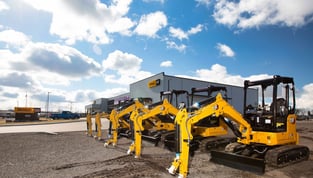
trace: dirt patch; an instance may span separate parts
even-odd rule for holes
[[[48,133],[31,133],[9,134],[0,134],[1,145],[0,150],[0,177],[110,177],[114,176],[125,177],[162,177],[167,176],[166,167],[169,166],[173,156],[171,152],[153,146],[147,143],[145,150],[150,150],[156,153],[152,155],[148,154],[143,155],[141,159],[136,159],[132,156],[126,155],[127,149],[131,141],[124,138],[120,138],[118,147],[103,148],[103,142],[97,141],[91,137],[87,137],[84,132],[69,132],[67,133],[50,134]]]
[[[155,157],[151,158],[151,157],[146,155],[146,156],[139,158],[141,159],[136,159],[132,156],[123,156],[113,159],[107,160],[96,164],[101,164],[102,168],[102,170],[79,176],[75,176],[75,178],[79,178],[102,177],[155,177],[166,176],[166,169],[163,169],[165,165],[161,165],[164,160],[165,157]],[[168,155],[168,158],[172,157]]]
[[[172,178],[173,176],[169,175],[166,170],[170,165],[175,153],[169,151],[158,147],[143,141],[143,154],[141,158],[136,159],[132,156],[125,155],[131,142],[130,140],[123,138],[119,139],[118,147],[112,147],[104,148],[103,143],[86,136],[84,132],[68,132],[55,134],[43,133],[0,134],[1,145],[0,148],[0,177],[46,177],[48,178],[61,177],[89,178],[94,177],[118,177],[122,178],[149,177],[155,178],[159,177]],[[190,160],[189,177],[205,178],[205,177],[228,178],[234,177],[255,178],[291,178],[295,177],[308,178],[313,177],[313,143],[312,136],[313,122],[309,122],[303,123],[298,124],[300,136],[300,144],[307,145],[311,151],[310,159],[290,166],[278,169],[270,167],[267,167],[264,175],[258,175],[248,172],[237,170],[210,162],[210,154],[197,152]]]

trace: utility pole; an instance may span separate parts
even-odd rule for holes
[[[27,107],[27,92],[26,90],[25,101],[25,107]]]
[[[72,113],[72,107],[73,101],[69,101],[70,105],[70,110]]]
[[[46,109],[46,117],[49,118],[49,107],[50,97],[49,96],[51,92],[48,92],[47,98]]]

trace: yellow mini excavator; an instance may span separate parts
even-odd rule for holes
[[[135,152],[135,157],[140,157],[141,151],[141,144],[142,138],[146,140],[152,141],[156,144],[161,143],[166,148],[172,151],[175,150],[177,140],[175,138],[175,124],[174,120],[179,108],[186,106],[189,106],[189,95],[188,91],[182,90],[174,90],[170,91],[164,91],[160,93],[161,97],[161,101],[148,106],[148,112],[138,109],[132,112],[130,119],[133,121],[134,131],[134,141],[129,148],[128,154]],[[225,145],[230,142],[230,138],[222,139],[212,139],[214,136],[227,135],[227,125],[218,118],[212,118],[207,122],[203,122],[193,125],[192,134],[196,137],[190,147],[192,152],[200,148],[202,152],[211,147],[217,147],[223,145]],[[205,88],[192,88],[191,98],[192,102],[196,97],[200,98],[212,96],[216,92],[222,92],[227,99],[227,91],[225,87],[210,86]],[[142,127],[148,122],[152,124],[152,128]],[[207,95],[200,95],[195,93],[204,93]],[[185,95],[185,99],[181,96]],[[173,101],[174,98],[177,104]]]
[[[176,116],[177,129],[179,134],[178,149],[175,157],[168,171],[172,174],[179,173],[179,177],[187,177],[188,173],[189,155],[189,148],[190,144],[193,139],[192,130],[192,125],[210,116],[218,117],[222,116],[223,120],[233,131],[237,138],[237,142],[231,143],[225,147],[225,151],[211,151],[211,161],[217,163],[244,170],[259,173],[264,173],[266,165],[281,167],[308,159],[310,153],[308,147],[299,145],[299,136],[296,130],[295,97],[295,91],[293,78],[289,77],[284,77],[275,75],[273,78],[256,81],[244,81],[244,108],[243,115],[232,107],[220,94],[205,101],[206,104],[198,110],[188,113],[186,109],[180,109]],[[260,106],[253,106],[249,101],[247,93],[249,87],[260,87],[262,94],[261,96],[262,100]]]
[[[141,110],[140,108],[131,113],[130,119],[132,120],[134,129],[134,140],[129,149],[127,153],[128,155],[135,151],[135,158],[140,157],[141,153],[141,149],[142,137],[146,140],[153,141],[157,146],[159,142],[165,141],[161,138],[165,135],[169,133],[173,133],[175,129],[174,119],[178,111],[177,107],[178,103],[178,96],[186,93],[186,99],[188,102],[188,92],[184,90],[174,90],[170,91],[166,91],[160,92],[160,97],[161,101],[150,105],[148,107],[149,110]],[[144,128],[144,126],[148,121],[153,127],[148,128]],[[175,94],[176,107],[170,103],[174,102],[172,101]]]
[[[111,144],[114,146],[117,144],[118,139],[118,135],[124,136],[130,138],[132,137],[133,132],[129,118],[132,112],[138,109],[140,109],[147,112],[148,110],[145,106],[145,101],[149,100],[150,101],[152,99],[148,98],[140,98],[136,99],[133,99],[126,102],[121,106],[112,110],[109,117],[110,123],[109,133],[110,137],[104,144],[104,148]]]
[[[191,128],[191,133],[193,136],[193,138],[189,144],[190,153],[192,156],[197,149],[201,152],[208,152],[214,149],[218,149],[226,146],[228,143],[236,141],[234,137],[226,136],[228,134],[228,128],[222,117],[209,116],[206,118],[204,118],[200,121],[191,125],[192,129]],[[205,105],[207,100],[202,99],[207,98],[215,97],[220,92],[225,99],[231,99],[227,97],[227,91],[226,87],[220,86],[209,85],[209,86],[202,88],[192,88],[190,96],[191,96],[191,102],[192,106],[188,105],[187,112],[191,113],[198,109],[204,105]],[[177,144],[179,135],[178,129],[174,129],[176,130],[174,134],[170,134],[165,137],[165,144],[167,148],[172,148],[169,150],[174,151],[179,150],[179,144]],[[203,100],[202,102],[196,102],[199,100]],[[178,123],[174,127],[179,127]],[[218,136],[224,136],[226,137],[216,137]]]

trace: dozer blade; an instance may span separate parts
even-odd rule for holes
[[[220,151],[211,151],[211,161],[213,162],[227,166],[238,169],[255,173],[259,174],[263,174],[265,171],[265,163],[263,159],[260,159],[248,157],[231,153],[224,152]]]

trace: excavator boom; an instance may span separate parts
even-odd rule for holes
[[[134,100],[125,105],[121,108],[112,110],[109,119],[110,121],[112,126],[111,130],[112,134],[112,138],[110,138],[104,143],[104,147],[106,147],[111,144],[114,146],[117,144],[118,136],[119,129],[123,129],[129,131],[131,130],[130,122],[125,120],[124,116],[125,118],[128,114],[128,117],[134,111],[138,109],[145,110],[143,111],[147,111],[149,110],[145,108],[144,104],[137,100]],[[127,134],[129,133],[124,133]]]
[[[163,121],[159,118],[165,116],[174,116],[178,113],[178,109],[169,103],[167,99],[165,99],[161,102],[156,103],[158,104],[153,104],[154,106],[150,110],[144,111],[140,110],[135,110],[131,115],[130,119],[133,121],[134,125],[134,141],[130,146],[128,151],[126,152],[129,154],[133,152],[135,152],[135,156],[136,158],[140,157],[141,153],[141,149],[142,137],[146,139],[154,141],[156,145],[157,145],[161,138],[157,138],[152,136],[148,136],[143,134],[144,129],[143,124],[146,120],[147,121],[153,122],[154,129],[157,131],[171,131],[175,130],[174,119],[173,120],[173,121],[167,123]]]

